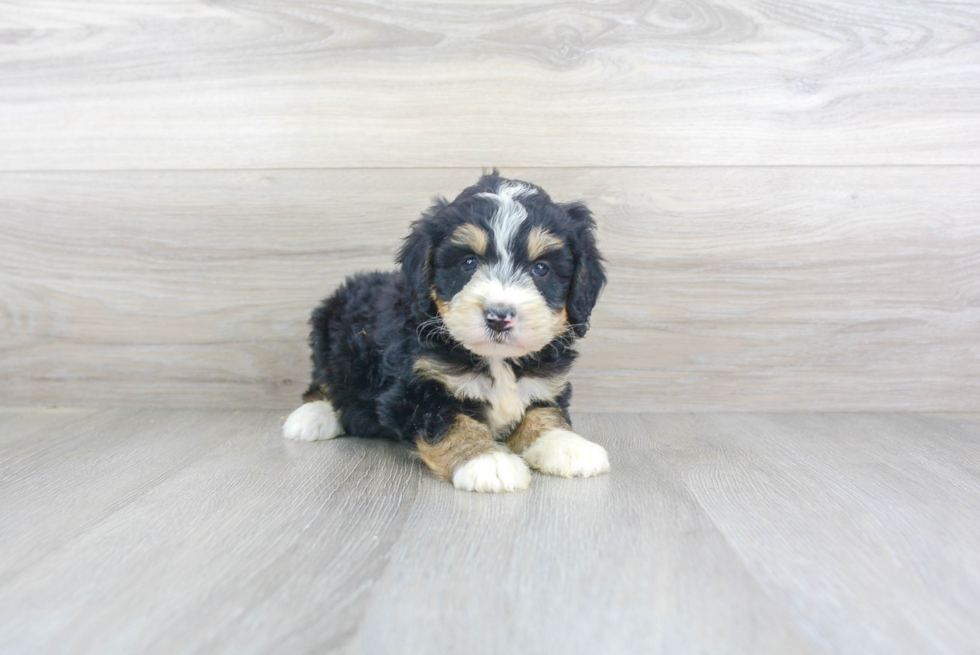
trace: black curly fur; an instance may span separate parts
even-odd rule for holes
[[[432,359],[459,373],[488,370],[488,360],[469,351],[450,336],[442,326],[432,298],[434,275],[446,277],[439,288],[452,288],[456,281],[446,278],[454,269],[442,268],[433,260],[435,250],[463,222],[486,224],[493,212],[492,203],[481,201],[477,194],[494,191],[508,182],[495,171],[481,178],[450,203],[440,198],[412,227],[399,255],[400,270],[352,275],[311,314],[313,375],[305,400],[325,398],[334,406],[346,434],[395,439],[412,445],[420,438],[431,444],[439,441],[458,413],[481,421],[488,406],[482,401],[457,397],[436,381],[420,378],[413,369],[420,356]],[[591,312],[606,279],[594,236],[595,223],[584,203],[556,204],[538,187],[534,196],[521,200],[528,214],[522,234],[538,224],[564,239],[568,251],[556,254],[554,282],[541,290],[550,307],[565,305],[570,329],[534,354],[507,360],[518,379],[524,376],[551,378],[566,374],[577,355],[571,343],[586,333]],[[546,405],[559,407],[566,417],[572,389],[568,384],[554,399],[532,403],[529,407]]]

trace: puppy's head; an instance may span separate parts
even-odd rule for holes
[[[555,204],[542,189],[527,183],[504,179],[495,172],[484,176],[450,203],[441,199],[415,223],[399,255],[413,311],[420,322],[438,316],[452,337],[469,350],[481,356],[519,357],[537,351],[570,329],[579,337],[585,335],[592,310],[606,279],[594,238],[595,223],[589,210],[581,203]]]

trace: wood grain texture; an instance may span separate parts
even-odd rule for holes
[[[237,3],[22,0],[0,4],[0,170],[366,167],[741,165],[806,164],[980,164],[980,8],[968,2],[853,2],[849,0],[735,3],[724,1],[619,2],[395,3],[379,0],[322,3],[255,0]]]
[[[6,458],[36,447],[38,438],[45,439],[62,431],[66,425],[87,417],[99,410],[93,408],[61,407],[32,408],[0,406],[0,445]]]
[[[0,583],[1,639],[5,653],[212,652],[327,652],[351,638],[372,583],[386,564],[385,554],[399,532],[422,470],[393,443],[348,439],[324,449],[306,448],[280,438],[278,413],[152,410],[134,413],[115,410],[96,415],[100,428],[81,437],[65,434],[85,445],[92,459],[113,462],[98,469],[83,457],[64,457],[56,467],[40,458],[10,461],[3,476],[4,511],[17,507],[19,531],[4,531],[4,551],[36,553],[28,566],[11,563]],[[106,505],[98,519],[75,529],[79,507],[93,515]],[[148,469],[143,481],[130,480],[134,467]]]
[[[0,411],[0,553],[38,553],[15,562],[0,557],[0,640],[4,653],[155,653],[390,652],[756,654],[816,653],[971,654],[980,639],[980,564],[975,546],[980,534],[980,416],[687,414],[574,415],[576,429],[608,448],[613,466],[610,475],[573,481],[535,474],[527,492],[497,496],[457,492],[392,443],[352,438],[306,444],[279,438],[280,414],[261,410],[104,410],[75,412],[74,421],[54,429],[51,413],[27,409]],[[32,420],[51,436],[16,457],[7,457],[8,424],[30,433]]]
[[[575,407],[588,410],[751,409],[974,411],[980,408],[980,187],[973,167],[778,168],[514,169],[503,173],[540,183],[560,200],[585,199],[595,211],[610,277],[575,371]],[[309,372],[306,321],[312,307],[347,275],[363,269],[390,269],[399,242],[432,193],[454,194],[475,179],[479,170],[366,170],[348,171],[0,173],[0,395],[7,403],[290,407],[297,402]]]
[[[20,497],[15,501],[0,504],[0,522],[15,533],[17,540],[5,540],[0,549],[0,584],[16,578],[31,564],[55,552],[74,537],[86,531],[221,443],[231,435],[207,412],[170,412],[161,420],[159,411],[117,410],[78,416],[72,422],[46,426],[39,434],[23,435],[20,444],[2,444],[3,459],[0,463],[0,496],[12,499],[15,488]],[[11,437],[19,433],[18,426],[0,424],[0,430]],[[210,430],[202,436],[200,429],[203,421]],[[134,433],[139,435],[139,447],[134,447]],[[120,424],[129,425],[128,430],[116,429]],[[51,417],[34,417],[37,422]]]
[[[975,546],[980,537],[980,421],[924,419],[905,416],[779,415],[774,417],[749,415],[666,415],[656,420],[656,439],[696,497],[760,583],[827,652],[973,653],[980,640],[976,611],[980,604],[980,557]]]
[[[536,475],[528,492],[486,501],[483,497],[459,493],[447,485],[428,485],[422,490],[378,587],[386,591],[373,600],[362,624],[386,628],[360,630],[349,653],[451,653],[464,652],[549,654],[554,653],[818,653],[745,570],[744,565],[696,504],[667,461],[655,451],[642,417],[590,416],[576,420],[576,429],[614,451],[614,474],[587,480]]]

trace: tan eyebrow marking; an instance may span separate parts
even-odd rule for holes
[[[564,241],[538,225],[530,231],[527,242],[527,250],[529,260],[533,261],[548,252],[560,249],[564,246]]]
[[[457,228],[452,234],[451,243],[468,247],[475,253],[482,256],[486,254],[489,238],[487,232],[481,228],[471,223],[465,223]]]

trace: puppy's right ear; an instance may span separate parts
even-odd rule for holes
[[[427,229],[436,213],[446,206],[446,201],[440,198],[420,219],[412,223],[410,234],[406,237],[400,250],[397,259],[406,282],[407,303],[415,320],[422,321],[431,316],[433,301],[430,295],[432,280],[432,241]]]
[[[423,226],[423,219],[413,223],[411,233],[405,238],[397,260],[400,264],[403,275],[406,281],[407,303],[414,318],[420,321],[425,320],[430,314],[432,300],[429,295],[432,276],[430,243]]]

